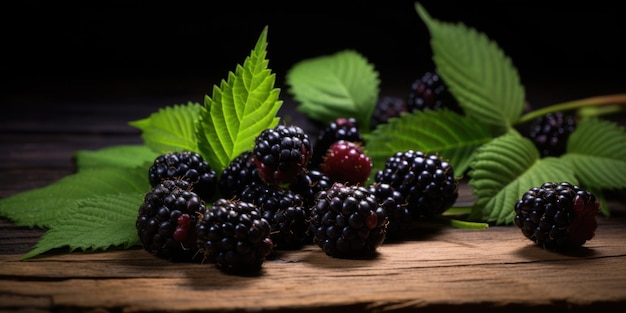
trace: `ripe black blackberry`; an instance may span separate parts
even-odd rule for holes
[[[406,102],[403,98],[391,96],[381,96],[378,100],[372,115],[371,125],[371,129],[375,129],[378,125],[382,124],[387,123],[390,118],[397,117],[402,113],[407,111],[407,107]]]
[[[411,213],[404,202],[405,200],[403,195],[388,184],[383,184],[375,183],[369,185],[368,189],[377,199],[378,203],[384,208],[388,218],[388,224],[386,230],[386,239],[396,240],[405,238],[413,228],[413,221]]]
[[[199,153],[188,151],[182,151],[180,152],[172,152],[160,155],[154,161],[149,170],[149,181],[152,187],[157,186],[163,179],[182,179],[188,181],[192,184],[192,191],[208,202],[215,193],[217,185],[217,177],[216,173],[202,157]]]
[[[288,186],[290,190],[302,197],[305,207],[309,208],[315,203],[315,195],[320,191],[329,189],[332,185],[331,179],[322,172],[318,170],[303,170],[297,177],[296,181]]]
[[[514,222],[516,226],[522,230],[523,235],[545,249],[556,250],[567,250],[581,246],[588,240],[592,239],[597,228],[596,216],[599,212],[599,203],[592,193],[568,182],[547,182],[538,187],[534,187],[525,192],[515,205],[515,214]]]
[[[319,170],[324,156],[331,145],[337,141],[342,140],[358,143],[364,143],[363,137],[360,132],[357,120],[351,117],[349,118],[337,118],[335,121],[331,122],[322,129],[320,131],[313,147],[313,152],[308,167],[311,169]]]
[[[366,188],[362,186],[336,184],[327,190],[319,192],[316,197],[316,205],[312,208],[311,217],[311,230],[314,236],[313,240],[328,256],[340,258],[357,258],[374,256],[378,247],[383,243],[386,234],[387,218],[384,208],[379,205],[375,196]]]
[[[560,156],[566,152],[567,141],[570,135],[576,128],[577,122],[574,114],[567,114],[563,112],[557,112],[553,113],[549,113],[536,119],[531,122],[529,130],[529,137],[538,149],[542,157],[553,156]]]
[[[254,157],[254,161],[258,169],[258,173],[262,180],[269,184],[288,184],[294,182],[298,174],[307,166],[312,154],[312,145],[307,134],[300,127],[293,125],[288,125],[279,124],[275,128],[267,129],[262,132],[256,137],[253,151]]]
[[[198,195],[191,191],[191,184],[183,180],[164,180],[153,188],[145,195],[144,200],[139,209],[136,221],[136,227],[139,238],[145,250],[161,258],[177,262],[185,262],[192,261],[197,251],[196,245],[195,224],[197,220],[197,212],[202,211],[206,205]]]
[[[241,194],[240,200],[254,204],[261,212],[261,216],[269,222],[271,229],[270,237],[274,245],[274,250],[293,250],[301,248],[308,237],[309,227],[309,210],[304,207],[304,203],[302,198],[290,190],[281,187],[277,185],[257,184],[253,184],[246,187]]]
[[[388,184],[403,195],[407,208],[411,213],[413,219],[433,217],[442,213],[451,207],[458,197],[458,182],[454,175],[452,166],[435,154],[427,154],[420,151],[409,150],[402,152],[398,152],[386,160],[384,168],[376,173],[374,182],[380,184]]]
[[[230,199],[235,197],[239,197],[246,186],[256,183],[261,183],[262,181],[258,174],[258,170],[255,164],[252,151],[247,151],[242,153],[230,162],[228,166],[223,170],[218,183],[218,189],[222,198]]]
[[[406,105],[408,112],[422,111],[427,110],[435,110],[445,108],[463,115],[463,111],[458,102],[450,92],[447,86],[438,74],[434,71],[425,71],[411,86]]]
[[[256,274],[261,268],[267,256],[272,252],[273,246],[270,236],[270,225],[263,217],[256,206],[248,202],[219,198],[201,212],[200,217],[196,224],[197,244],[200,253],[204,257],[203,261],[214,263],[225,272],[233,274]]]

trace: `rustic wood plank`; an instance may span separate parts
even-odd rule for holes
[[[614,304],[626,304],[626,273],[623,269],[626,259],[626,247],[623,243],[626,218],[601,218],[597,236],[574,254],[564,254],[547,251],[535,246],[512,227],[505,226],[476,230],[430,227],[414,240],[382,244],[377,258],[370,260],[345,260],[327,257],[317,246],[311,245],[296,251],[281,251],[264,263],[262,274],[254,278],[223,274],[211,264],[180,264],[158,259],[139,249],[93,253],[51,254],[29,261],[19,261],[19,255],[1,255],[0,295],[11,295],[4,307],[20,306],[23,299],[39,299],[32,307],[54,310],[61,308],[88,308],[101,307],[107,310],[138,311],[190,311],[255,310],[280,311],[306,307],[319,310],[348,307],[381,312],[448,306],[508,309],[530,305],[541,307],[550,305],[556,311],[590,306],[596,303],[610,300]],[[49,306],[42,299],[51,299]]]

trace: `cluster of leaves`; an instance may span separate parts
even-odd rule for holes
[[[204,106],[193,102],[163,108],[146,118],[128,123],[142,131],[143,145],[121,145],[93,151],[78,151],[75,155],[77,172],[45,187],[17,194],[0,200],[0,216],[8,218],[19,226],[47,228],[46,232],[32,250],[22,257],[27,259],[56,248],[69,247],[69,251],[80,250],[104,250],[114,247],[128,248],[140,244],[135,225],[138,210],[145,194],[150,188],[147,172],[156,157],[166,151],[198,151],[219,174],[241,152],[253,149],[255,137],[265,129],[275,127],[281,119],[276,115],[283,102],[279,100],[279,89],[275,88],[275,75],[269,70],[266,56],[267,26],[262,32],[254,48],[242,65],[238,65],[234,73],[230,72],[227,80],[222,80],[219,87],[214,86],[211,97],[205,96]]]
[[[302,61],[294,66],[287,75],[291,93],[300,104],[299,109],[313,119],[328,123],[338,117],[352,116],[359,120],[366,138],[366,148],[374,163],[374,174],[395,151],[412,149],[436,153],[450,160],[458,174],[468,172],[477,200],[471,209],[470,220],[501,224],[511,224],[513,203],[526,189],[550,180],[558,180],[581,184],[595,191],[626,187],[626,136],[622,127],[597,119],[584,120],[569,141],[567,154],[559,158],[541,158],[533,144],[516,132],[514,126],[543,111],[522,115],[524,93],[517,72],[505,55],[486,36],[461,24],[448,24],[432,19],[418,3],[415,8],[430,30],[435,62],[441,75],[466,112],[463,116],[449,111],[429,111],[402,115],[372,130],[367,127],[377,101],[380,81],[373,65],[355,51],[345,50],[334,55]],[[79,250],[105,250],[115,246],[125,248],[140,245],[135,226],[137,211],[150,187],[147,178],[147,170],[155,157],[164,152],[186,150],[199,152],[219,174],[241,152],[252,149],[255,138],[262,130],[276,126],[280,119],[277,115],[282,103],[266,58],[267,32],[265,27],[249,57],[214,88],[203,104],[190,103],[165,107],[146,118],[128,123],[142,131],[143,145],[110,147],[95,151],[76,152],[77,172],[49,185],[0,200],[0,216],[8,218],[19,226],[39,227],[48,229],[36,246],[22,258],[27,259],[56,248],[69,247],[69,251]],[[574,109],[615,102],[612,98],[602,98],[556,105],[552,109]]]
[[[373,162],[372,176],[383,167],[387,158],[394,153],[411,149],[437,154],[450,161],[458,175],[467,174],[477,200],[468,211],[467,220],[502,225],[512,224],[514,216],[514,204],[525,191],[548,181],[565,181],[582,186],[592,191],[601,199],[604,190],[626,188],[626,132],[619,125],[586,114],[568,141],[567,153],[559,158],[551,157],[542,158],[532,142],[517,131],[516,126],[550,112],[583,109],[596,106],[622,104],[626,102],[626,95],[610,95],[557,104],[524,114],[525,91],[516,68],[499,47],[484,34],[459,23],[447,23],[432,18],[420,4],[416,2],[415,9],[430,31],[433,57],[438,72],[462,107],[464,115],[447,110],[427,111],[404,114],[372,130],[365,128],[365,147]],[[360,125],[369,125],[372,113],[378,97],[378,75],[363,57],[353,51],[343,51],[336,54],[305,60],[295,65],[288,74],[289,91],[300,104],[298,109],[309,116],[325,123],[341,115],[356,117]],[[609,214],[606,203],[602,201],[602,212]]]

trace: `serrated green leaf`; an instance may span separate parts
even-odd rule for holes
[[[160,109],[146,118],[129,122],[130,125],[143,131],[141,136],[145,144],[156,152],[161,153],[176,151],[191,151],[198,152],[197,141],[195,131],[197,121],[198,121],[201,104],[190,102],[185,105],[176,105],[170,106]]]
[[[67,176],[54,183],[41,188],[31,190],[16,194],[6,198],[0,199],[0,216],[7,218],[19,226],[40,227],[49,227],[58,223],[62,224],[64,221],[59,222],[58,217],[65,210],[74,209],[78,200],[99,196],[123,193],[143,193],[151,189],[147,177],[148,168],[140,167],[131,169],[120,167],[115,168],[87,169]]]
[[[472,209],[469,219],[494,223],[499,226],[513,223],[515,202],[529,189],[550,181],[560,182],[565,181],[576,184],[577,182],[573,169],[565,162],[553,157],[540,159],[539,154],[532,141],[513,133],[508,133],[480,147],[477,152],[471,166],[469,184],[477,198]]]
[[[521,84],[518,72],[510,60],[499,47],[484,34],[466,26],[460,23],[453,24],[439,21],[431,17],[421,4],[414,3],[418,14],[425,23],[431,35],[431,46],[433,53],[433,60],[441,77],[446,83],[450,91],[458,101],[466,115],[494,127],[494,134],[498,135],[512,128],[514,124],[522,114],[525,97],[524,88]]]
[[[24,255],[22,259],[28,259],[54,249],[68,247],[70,252],[77,250],[105,250],[111,247],[120,246],[127,248],[140,244],[135,225],[138,210],[143,201],[143,193],[125,193],[121,194],[94,197],[76,201],[76,205],[65,211],[59,216],[64,222],[52,226],[41,238],[31,251]]]
[[[286,82],[290,87],[289,91],[299,103],[297,109],[313,119],[323,123],[329,123],[339,117],[355,117],[358,123],[360,131],[364,134],[369,134],[370,122],[378,97],[380,80],[377,72],[367,59],[360,54],[352,50],[344,50],[332,55],[314,58],[299,62],[288,71]]]
[[[206,96],[205,103],[200,112],[200,119],[196,129],[199,151],[213,169],[219,174],[238,155],[253,148],[255,139],[264,129],[276,127],[280,119],[276,115],[282,104],[282,100],[278,100],[280,89],[274,88],[275,82],[275,76],[268,67],[268,62],[266,58],[267,38],[267,27],[265,27],[254,48],[244,62],[243,66],[237,66],[234,74],[230,72],[227,80],[222,80],[219,88],[214,85],[212,97]]]
[[[88,150],[80,150],[75,153],[75,159],[78,171],[89,169],[95,169],[109,167],[115,167],[134,168],[138,166],[141,166],[147,162],[153,162],[158,155],[159,154],[146,145],[118,145],[120,146],[115,146],[103,148],[94,151]]]
[[[371,177],[379,170],[383,168],[387,159],[398,151],[415,150],[427,153],[435,153],[444,159],[448,160],[454,169],[456,175],[462,175],[468,168],[472,155],[477,148],[493,139],[487,127],[467,117],[462,116],[454,112],[445,110],[433,110],[419,111],[408,114],[403,114],[399,117],[390,119],[386,124],[382,124],[373,131],[366,142],[366,151],[372,160],[373,166]]]
[[[626,133],[623,127],[608,121],[594,118],[581,120],[576,129],[569,137],[566,152],[561,158],[572,165],[581,184],[588,188],[600,189],[615,189],[626,188]]]

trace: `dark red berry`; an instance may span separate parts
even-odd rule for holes
[[[330,146],[324,158],[322,165],[322,170],[331,180],[354,185],[357,184],[364,184],[369,177],[372,167],[371,159],[364,153],[363,147],[359,144],[354,142],[343,140],[339,140]]]

